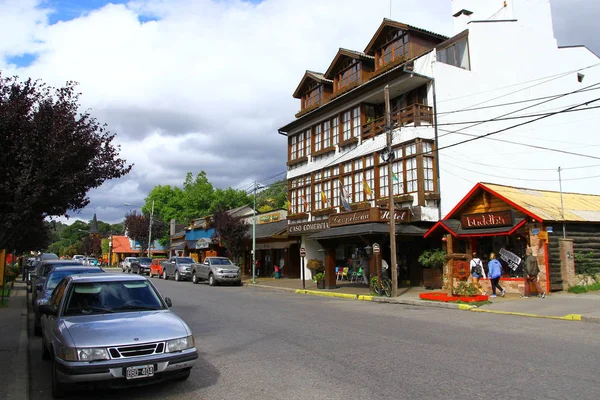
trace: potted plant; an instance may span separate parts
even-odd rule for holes
[[[418,257],[418,261],[423,267],[423,286],[431,288],[442,288],[442,268],[446,261],[447,256],[445,251],[441,249],[433,249],[431,250],[426,250]]]
[[[325,271],[324,264],[322,260],[314,259],[309,259],[307,262],[307,267],[311,272],[313,276],[318,273],[320,272],[324,272]]]
[[[325,287],[325,276],[324,272],[319,272],[315,274],[314,274],[312,280],[313,278],[313,282],[317,283],[317,288],[322,289],[326,288]]]

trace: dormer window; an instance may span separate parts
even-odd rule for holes
[[[356,82],[360,82],[361,74],[361,65],[359,60],[352,59],[348,59],[341,67],[340,72],[336,76],[335,82],[337,91],[339,91],[351,85]]]
[[[378,68],[393,61],[401,59],[406,59],[409,51],[408,38],[408,33],[402,30],[398,30],[391,32],[386,36],[385,43],[376,54],[376,64]]]
[[[323,85],[321,84],[314,83],[309,86],[309,88],[306,93],[302,98],[302,108],[305,109],[315,105],[319,105],[323,98]]]

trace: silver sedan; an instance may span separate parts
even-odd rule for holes
[[[170,299],[162,297],[147,278],[138,275],[104,274],[71,275],[62,280],[55,289],[48,303],[40,306],[39,310],[42,315],[42,359],[52,359],[52,394],[54,398],[62,397],[69,384],[80,383],[113,387],[151,383],[168,379],[182,380],[188,378],[198,356],[192,332],[185,322],[168,309],[171,305]]]

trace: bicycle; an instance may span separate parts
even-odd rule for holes
[[[372,285],[374,290],[377,295],[381,296],[385,293],[386,297],[391,297],[392,293],[392,283],[391,279],[387,277],[382,277],[380,278],[376,276],[372,278]]]

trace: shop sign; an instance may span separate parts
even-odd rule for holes
[[[519,257],[515,254],[509,251],[504,248],[500,249],[499,254],[500,258],[507,263],[510,268],[514,271],[517,269],[521,262],[521,258]]]
[[[197,240],[195,248],[198,249],[205,249],[209,248],[210,242],[211,242],[210,239],[204,238],[202,238]]]
[[[298,234],[303,233],[316,232],[324,230],[329,228],[329,224],[328,221],[314,221],[316,222],[311,222],[296,224],[292,224],[288,225],[288,234]]]
[[[273,213],[275,214],[269,214],[260,216],[259,219],[259,224],[271,223],[272,222],[278,222],[280,219],[280,215],[277,213]]]
[[[305,257],[306,255],[306,251],[304,247],[303,247],[301,248],[300,249],[300,257]]]
[[[396,223],[410,223],[410,211],[407,209],[402,209],[400,210],[394,210],[394,218]],[[390,211],[387,209],[379,209],[379,218],[381,222],[390,222]]]
[[[379,217],[379,213],[378,209],[374,208],[368,208],[370,209],[365,209],[329,215],[329,226],[340,226],[351,225],[361,223],[372,222],[376,221]],[[375,212],[376,218],[372,218]]]
[[[461,216],[461,225],[463,229],[483,228],[492,227],[510,226],[514,224],[514,215],[512,210],[507,210],[505,211],[500,211],[483,213],[464,215]]]

